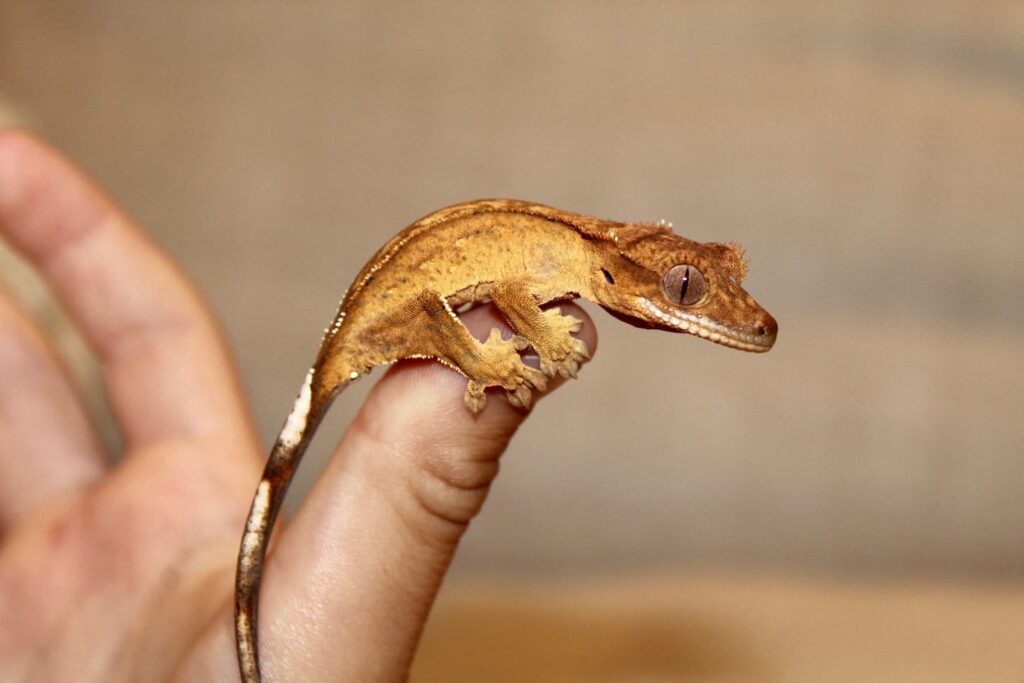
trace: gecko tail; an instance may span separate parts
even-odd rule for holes
[[[308,374],[298,397],[272,449],[252,502],[240,546],[236,574],[235,597],[235,628],[240,672],[243,683],[259,683],[261,679],[258,654],[257,630],[258,602],[263,563],[274,524],[294,474],[329,404],[344,385],[333,391],[321,391],[315,369],[311,369]]]

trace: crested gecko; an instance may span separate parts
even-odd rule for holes
[[[600,305],[616,317],[638,327],[685,332],[731,348],[756,352],[769,351],[777,336],[777,322],[740,286],[748,268],[742,252],[735,244],[699,243],[674,234],[669,223],[619,223],[517,200],[483,200],[451,206],[424,217],[396,235],[364,266],[343,298],[333,323],[325,332],[318,355],[271,452],[253,500],[242,539],[236,573],[235,624],[240,671],[244,683],[260,681],[257,642],[257,612],[259,588],[268,539],[293,474],[332,400],[349,384],[378,366],[409,358],[432,358],[460,372],[468,379],[464,402],[471,414],[483,411],[489,386],[504,390],[513,406],[529,408],[533,391],[544,391],[549,376],[573,377],[589,352],[583,342],[572,336],[582,322],[544,304],[582,297]],[[469,333],[454,312],[465,304],[493,302],[515,334],[505,340],[496,328],[483,343]],[[538,369],[523,363],[520,353],[530,347],[540,362]]]

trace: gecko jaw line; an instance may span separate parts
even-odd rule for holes
[[[717,323],[699,317],[682,314],[684,317],[664,311],[648,299],[640,298],[643,307],[660,321],[676,329],[722,345],[740,350],[755,352],[764,352],[771,348],[771,344],[763,341],[757,336],[735,331]]]

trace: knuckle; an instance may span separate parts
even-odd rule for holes
[[[391,504],[409,529],[427,543],[448,545],[458,541],[467,526],[480,510],[499,468],[498,454],[490,454],[491,449],[461,435],[447,442],[422,436],[426,431],[413,428],[403,432],[411,438],[393,438],[390,428],[368,418],[361,412],[351,424],[357,438],[363,442],[360,447],[372,453],[371,457],[388,461],[383,476],[393,478],[394,484],[387,487],[392,496]]]

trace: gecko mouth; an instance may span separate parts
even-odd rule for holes
[[[670,313],[662,309],[646,298],[641,298],[641,302],[644,308],[658,320],[667,326],[734,349],[753,352],[766,352],[773,346],[775,339],[775,334],[755,335],[737,331],[706,319],[686,314]]]

